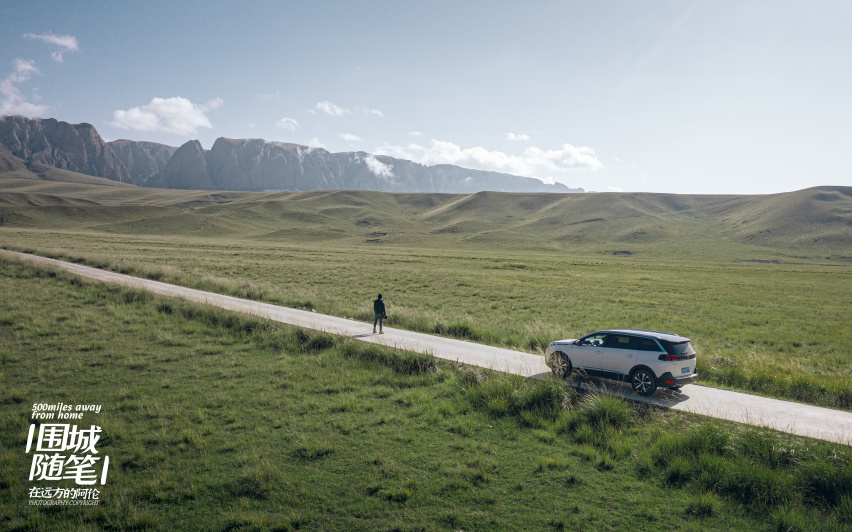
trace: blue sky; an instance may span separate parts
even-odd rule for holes
[[[712,194],[774,193],[821,185],[852,185],[852,1],[820,1],[428,2],[49,2],[0,0],[0,114],[25,114],[93,124],[105,139],[149,140],[177,146],[195,137],[208,149],[218,137],[255,138],[319,146],[333,152],[358,151],[387,154],[428,164],[445,163],[530,176],[596,191],[639,191]]]

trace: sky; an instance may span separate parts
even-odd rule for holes
[[[26,115],[94,125],[105,140],[128,138],[177,146],[196,138],[208,150],[217,138],[255,138],[308,145],[336,152],[361,151],[407,159],[428,165],[443,163],[533,177],[591,191],[658,192],[692,194],[769,194],[823,185],[852,185],[852,2],[844,0],[580,1],[343,1],[53,2],[0,0],[0,115]]]

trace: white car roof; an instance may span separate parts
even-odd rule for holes
[[[674,343],[689,342],[689,339],[672,333],[657,331],[637,329],[624,328],[622,329],[613,329],[603,330],[591,334],[604,333],[629,334],[631,335],[649,337]]]

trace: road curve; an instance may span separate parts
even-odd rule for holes
[[[325,315],[310,311],[299,310],[192,289],[28,254],[0,250],[1,255],[55,266],[84,277],[144,289],[157,294],[181,298],[238,312],[247,313],[279,322],[350,337],[354,339],[432,355],[438,358],[533,378],[549,378],[551,373],[541,356],[490,346],[386,327],[382,335],[372,334],[371,324]],[[587,382],[572,382],[576,386],[582,388],[596,387],[609,393],[674,409],[746,424],[766,427],[792,434],[852,445],[852,413],[697,385],[688,385],[676,392],[662,390],[647,398],[636,395],[626,386],[616,383],[595,380]]]

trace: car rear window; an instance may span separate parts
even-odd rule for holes
[[[693,351],[688,341],[678,342],[671,342],[662,340],[661,343],[665,349],[668,354],[675,356],[681,356],[687,354],[692,354]]]

